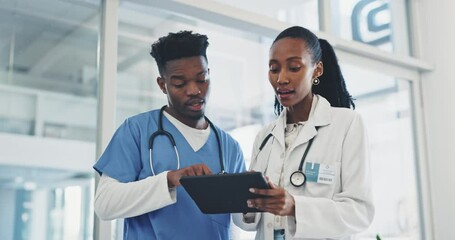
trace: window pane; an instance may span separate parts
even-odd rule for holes
[[[350,92],[356,100],[356,110],[363,116],[368,133],[370,145],[371,168],[373,175],[373,188],[374,202],[376,209],[375,217],[372,226],[360,236],[364,239],[371,239],[378,234],[383,238],[404,239],[422,239],[421,233],[422,229],[419,222],[421,218],[417,190],[416,162],[413,127],[413,120],[411,90],[411,82],[359,68],[351,65],[343,65],[344,72]]]
[[[9,0],[0,2],[0,58],[0,95],[3,100],[0,104],[0,121],[5,123],[0,130],[6,132],[57,138],[95,141],[97,83],[96,72],[96,58],[99,20],[98,5],[95,1],[88,2],[80,1],[71,2],[52,0],[47,0],[38,2],[30,0]],[[21,124],[14,124],[17,120]]]
[[[388,1],[390,0],[348,0],[344,1],[331,1],[332,6],[333,28],[333,34],[345,39],[352,40],[360,42],[377,47],[388,52],[396,52],[404,54],[409,54],[408,47],[409,49],[407,29],[407,14],[404,0]]]
[[[99,15],[100,0],[76,1],[44,0],[2,0],[0,6],[0,153],[0,239],[92,239],[93,213],[90,207],[92,186],[92,165],[95,160],[96,117],[97,105],[97,49],[100,20]]]

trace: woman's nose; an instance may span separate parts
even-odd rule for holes
[[[285,84],[289,83],[289,81],[285,72],[283,71],[282,71],[278,74],[277,83],[280,84]]]

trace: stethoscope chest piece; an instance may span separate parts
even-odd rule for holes
[[[290,177],[290,181],[292,185],[296,187],[300,187],[304,185],[307,179],[306,176],[303,171],[303,165],[305,161],[305,159],[310,149],[313,142],[314,138],[317,135],[314,135],[309,141],[304,153],[301,159],[300,164],[298,170],[292,173]],[[269,138],[273,136],[273,134],[269,133],[266,137],[261,144],[259,148],[259,152],[260,152],[268,141]],[[316,127],[317,131],[319,127]],[[258,153],[255,159],[257,159]]]
[[[296,187],[299,187],[304,185],[306,181],[306,177],[304,173],[303,172],[299,170],[300,171],[296,171],[291,174],[290,179],[291,184]]]

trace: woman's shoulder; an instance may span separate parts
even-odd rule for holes
[[[318,96],[318,103],[319,111],[316,112],[319,114],[319,117],[325,118],[329,116],[331,117],[332,121],[336,121],[351,122],[355,119],[360,117],[360,114],[354,110],[349,108],[341,107],[336,107],[330,106],[330,103],[323,97],[319,95]]]
[[[351,129],[354,125],[354,128],[357,128],[363,126],[363,121],[361,115],[356,111],[352,109],[337,107],[331,107],[332,115],[332,125],[337,127],[338,128]]]
[[[360,117],[360,115],[356,110],[348,108],[342,107],[331,107],[332,111],[332,114],[338,117],[349,119],[353,119],[359,117]]]
[[[331,107],[331,110],[332,114],[341,117],[350,118],[354,118],[360,115],[359,114],[359,113],[354,110],[349,108],[339,107]]]

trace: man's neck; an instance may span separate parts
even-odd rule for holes
[[[204,115],[199,118],[191,118],[185,117],[179,114],[168,107],[165,110],[166,112],[179,121],[184,124],[192,128],[199,129],[205,129],[208,127],[208,123],[206,120]]]

